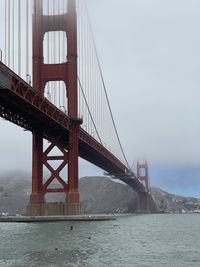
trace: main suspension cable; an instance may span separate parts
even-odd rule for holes
[[[129,168],[130,169],[131,169],[126,156],[123,148],[122,145],[119,135],[114,118],[111,108],[110,102],[108,96],[102,71],[99,58],[98,55],[97,49],[96,45],[92,28],[91,21],[89,15],[87,5],[85,1],[86,13],[90,29],[91,34],[94,47],[96,58],[97,58],[97,62],[100,73],[101,78],[104,90],[107,102],[111,117],[112,121],[115,131],[119,144],[120,148],[126,163]]]
[[[83,95],[84,100],[86,104],[88,111],[94,127],[98,137],[101,144],[103,145],[101,138],[98,131],[95,123],[90,109],[88,104],[87,99],[84,92],[81,82],[78,76],[78,81],[81,91]]]

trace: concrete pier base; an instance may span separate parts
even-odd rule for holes
[[[49,203],[33,204],[29,204],[27,207],[27,213],[26,211],[27,216],[56,216],[75,215],[83,215],[84,213],[84,211],[82,203],[65,203],[59,202],[61,203]]]
[[[147,192],[138,192],[137,195],[137,207],[136,212],[139,213],[150,213],[150,208],[149,193]]]
[[[8,216],[0,217],[0,223],[7,223],[5,222],[14,223],[26,223],[53,222],[73,221],[99,221],[116,220],[117,218],[117,216],[109,215],[66,215],[64,216]]]
[[[137,210],[136,213],[139,214],[150,214],[152,212],[149,210]]]

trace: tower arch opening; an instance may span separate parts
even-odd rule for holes
[[[49,31],[44,34],[43,48],[43,60],[44,64],[59,64],[67,62],[67,39],[66,32],[62,31]]]
[[[66,88],[64,81],[50,81],[46,83],[44,92],[44,96],[53,104],[64,113],[67,114],[68,114],[68,104]]]

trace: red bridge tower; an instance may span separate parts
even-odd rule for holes
[[[142,162],[138,161],[137,164],[137,175],[138,179],[142,182],[147,191],[145,192],[138,192],[137,195],[137,212],[140,213],[149,213],[150,211],[150,206],[149,189],[149,180],[148,169],[148,165],[147,161]]]
[[[63,137],[63,133],[55,132],[50,141],[48,148],[44,151],[43,144],[43,138],[45,134],[43,130],[39,129],[33,133],[32,178],[32,192],[30,198],[30,203],[27,208],[27,215],[52,215],[83,214],[78,188],[78,137],[81,121],[78,117],[78,108],[77,69],[77,17],[75,0],[68,0],[67,13],[54,15],[44,15],[43,10],[43,1],[39,0],[34,0],[33,27],[33,88],[43,97],[46,83],[50,81],[64,81],[67,92],[67,97],[68,115],[70,119],[71,127],[70,133],[66,138],[68,141],[68,150],[64,149],[60,141]],[[65,31],[67,38],[67,62],[56,64],[44,64],[43,44],[44,34],[51,31]],[[54,193],[56,192],[64,192],[66,195],[66,203],[45,203],[45,193]],[[68,183],[61,178],[60,173],[68,163]],[[43,180],[43,166],[47,167],[51,174],[45,183]],[[50,152],[56,147],[63,154],[60,156],[49,156]],[[58,168],[54,169],[50,162],[55,161],[63,161]],[[49,185],[55,180],[60,183],[61,188],[53,188]]]

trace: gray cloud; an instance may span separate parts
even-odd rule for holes
[[[200,66],[200,55],[199,51],[200,37],[197,33],[200,23],[198,12],[200,5],[199,1],[127,1],[95,1],[88,0],[95,36],[109,95],[119,130],[129,158],[134,159],[145,156],[151,161],[160,163],[169,162],[194,162],[199,163],[200,157],[199,149],[200,119],[199,90],[200,80],[199,76]],[[103,21],[99,18],[103,12]]]

